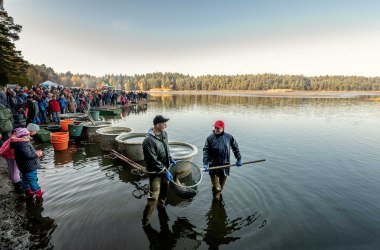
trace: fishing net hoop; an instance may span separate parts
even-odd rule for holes
[[[200,175],[199,179],[195,184],[189,185],[184,185],[176,183],[176,182],[174,179],[170,181],[176,186],[182,188],[194,188],[199,185],[202,181],[204,172],[202,168],[201,168],[197,165],[194,163],[190,161],[184,160],[177,160],[175,165],[174,166],[172,165],[169,167],[169,171],[172,172],[174,168],[180,164],[186,163],[187,164],[191,164],[191,166],[199,171]]]

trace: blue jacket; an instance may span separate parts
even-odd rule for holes
[[[63,109],[67,108],[66,107],[66,103],[67,103],[65,98],[59,98],[59,100],[58,100],[60,104],[60,108]]]
[[[39,107],[40,111],[45,111],[46,110],[46,106],[47,104],[46,99],[42,99],[39,103]]]
[[[236,159],[241,161],[241,156],[239,148],[237,143],[233,136],[227,133],[223,132],[220,134],[216,134],[214,133],[210,134],[206,140],[203,150],[203,164],[209,164],[210,167],[230,164],[230,152],[232,148],[232,150]],[[211,170],[209,171],[210,175],[221,173],[223,170],[225,175],[229,175],[229,168],[222,168],[224,169]]]
[[[11,141],[10,145],[14,150],[14,156],[18,167],[21,173],[27,173],[36,170],[39,166],[39,161],[38,156],[34,148],[30,142],[31,141],[20,141],[22,142],[16,141],[18,142]]]

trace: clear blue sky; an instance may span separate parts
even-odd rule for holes
[[[380,76],[379,66],[380,52],[380,0],[269,0],[257,1],[193,0],[189,1],[141,0],[132,1],[126,0],[110,1],[87,0],[4,0],[4,8],[17,24],[22,25],[21,39],[16,44],[17,48],[22,51],[25,59],[34,64],[46,64],[58,72],[86,73],[98,76],[106,74],[126,74],[130,75],[154,72],[176,72],[193,75],[216,74],[250,74],[265,73],[317,75],[349,75]]]

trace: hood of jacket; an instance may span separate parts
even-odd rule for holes
[[[144,140],[143,145],[144,158],[146,163],[148,172],[154,173],[160,173],[164,172],[170,163],[170,153],[168,143],[168,137],[166,132],[162,131],[160,136],[155,135],[152,127],[148,131],[147,136]]]

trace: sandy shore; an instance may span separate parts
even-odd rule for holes
[[[25,216],[25,212],[18,212],[17,208],[18,204],[17,197],[13,190],[13,186],[8,176],[7,166],[6,162],[4,158],[0,158],[0,230],[0,249],[29,249],[29,241],[30,233],[24,228]]]
[[[283,91],[148,91],[146,92],[152,95],[178,94],[197,95],[216,95],[243,96],[266,97],[277,97],[300,98],[352,98],[360,96],[371,96],[375,97],[380,96],[380,91],[291,91],[285,90]]]

